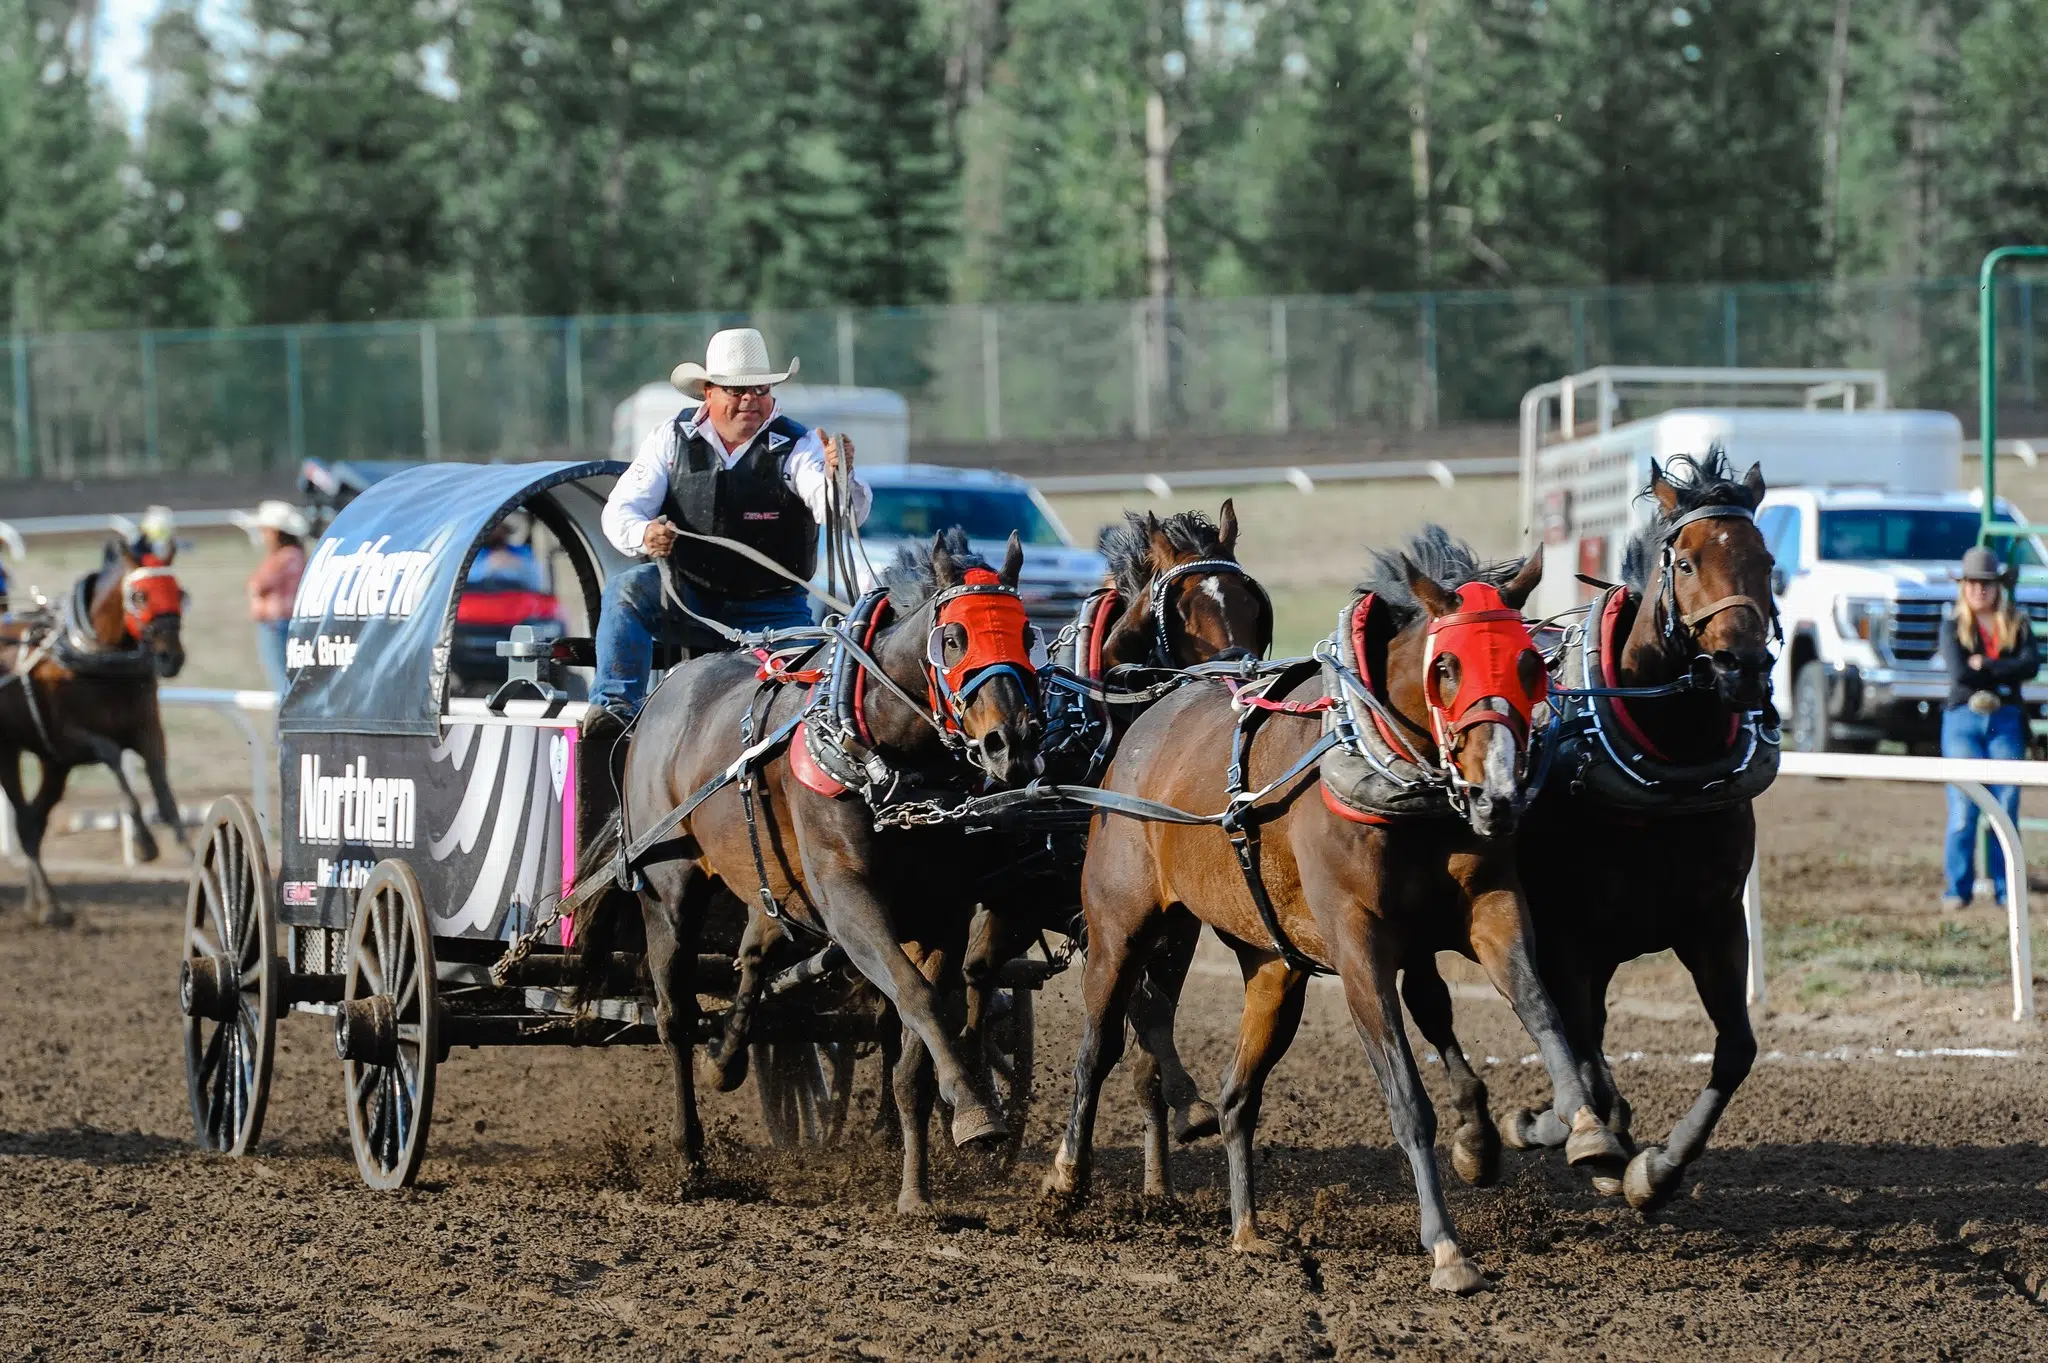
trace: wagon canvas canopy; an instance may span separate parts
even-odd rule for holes
[[[558,539],[573,564],[592,618],[604,579],[629,563],[604,537],[598,521],[606,495],[625,465],[611,460],[487,465],[449,463],[421,466],[375,482],[341,511],[310,552],[290,625],[288,654],[292,682],[279,714],[284,733],[437,734],[446,693],[457,599],[488,529],[512,511],[527,510]]]

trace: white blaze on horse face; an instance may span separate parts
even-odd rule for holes
[[[1483,789],[1488,796],[1498,800],[1513,801],[1518,793],[1518,767],[1516,745],[1512,734],[1505,725],[1491,724],[1484,727],[1492,729],[1483,763]]]
[[[1212,601],[1220,613],[1227,613],[1227,604],[1220,586],[1220,579],[1215,576],[1209,576],[1202,579],[1199,585],[1200,590]]]

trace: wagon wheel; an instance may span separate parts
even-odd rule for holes
[[[363,1180],[375,1189],[388,1190],[412,1184],[423,1159],[432,1115],[435,1071],[440,1054],[440,1021],[433,939],[419,882],[404,861],[388,860],[378,863],[359,892],[351,922],[343,1001],[336,1016],[335,1045],[343,1061],[344,1091],[351,1142]]]
[[[249,800],[229,795],[213,803],[188,882],[179,984],[188,1093],[196,1140],[200,1147],[237,1156],[247,1153],[258,1141],[266,1108],[281,980],[276,952],[276,898],[260,827]]]
[[[1010,1130],[1001,1151],[1004,1164],[1013,1163],[1022,1149],[1033,1093],[1035,1026],[1034,991],[1022,987],[997,990],[991,1001],[993,1016],[984,1033],[984,1059],[991,1100],[997,1104]]]
[[[754,1044],[750,1060],[764,1123],[775,1149],[828,1148],[838,1144],[843,1136],[850,1104],[855,1062],[855,1045],[849,1043],[772,1042]]]

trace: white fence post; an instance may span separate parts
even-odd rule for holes
[[[986,305],[980,308],[985,438],[992,442],[1002,440],[1000,360],[997,310]]]
[[[0,800],[0,860],[11,859],[17,854],[18,848],[13,812],[11,804]]]
[[[1132,305],[1131,325],[1134,366],[1133,422],[1135,437],[1148,440],[1152,431],[1149,317],[1150,308],[1147,301],[1141,300]]]
[[[855,382],[855,367],[854,358],[855,336],[853,316],[849,309],[838,309],[836,321],[836,338],[838,369],[838,382],[840,386],[851,387]]]
[[[419,327],[421,394],[423,413],[423,437],[425,457],[428,461],[439,461],[442,457],[441,416],[438,377],[437,333],[434,322],[422,322]]]
[[[1288,323],[1286,301],[1281,297],[1271,301],[1269,323],[1272,372],[1272,421],[1275,432],[1285,434],[1290,429],[1291,417],[1288,342]]]

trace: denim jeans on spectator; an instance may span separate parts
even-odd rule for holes
[[[685,620],[669,607],[662,594],[662,566],[648,563],[615,574],[605,586],[599,625],[596,633],[597,679],[590,698],[596,703],[622,703],[636,714],[645,697],[655,639],[674,636]],[[796,588],[767,597],[742,600],[711,597],[686,587],[682,596],[689,609],[741,631],[799,628],[813,623],[806,592]]]
[[[1942,756],[1950,758],[2021,760],[2025,756],[2027,727],[2021,706],[2005,705],[1991,714],[1980,714],[1961,706],[1944,711],[1941,733]],[[1969,903],[1974,889],[1974,853],[1979,817],[1978,807],[1954,785],[1947,788],[1947,819],[1943,894]],[[1986,852],[1987,869],[2001,904],[2007,896],[2007,873],[2002,851],[1995,837],[1989,841]],[[1994,786],[1988,791],[2016,822],[2018,816],[2019,790],[2017,786]]]
[[[271,689],[281,697],[288,689],[287,654],[287,642],[289,635],[289,620],[259,621],[255,623],[259,659]]]

